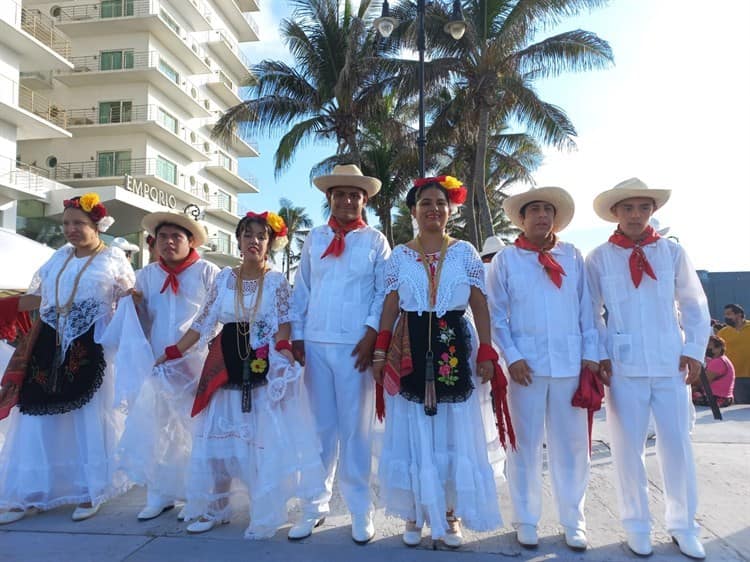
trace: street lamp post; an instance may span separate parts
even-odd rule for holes
[[[425,146],[426,148],[424,105],[424,78],[425,32],[424,20],[427,2],[423,0],[417,0],[417,26],[418,70],[419,96],[418,101],[419,129],[417,142],[419,161],[419,171],[420,177],[425,177]],[[449,21],[444,27],[444,31],[456,40],[460,40],[463,36],[466,29],[466,24],[463,17],[460,0],[453,0],[451,17]],[[391,16],[388,0],[383,1],[381,16],[375,20],[374,24],[379,33],[385,38],[389,37],[398,23],[397,19]]]

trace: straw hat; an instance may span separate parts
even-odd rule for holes
[[[360,169],[357,165],[349,164],[351,165],[335,165],[331,174],[317,177],[313,179],[314,185],[320,190],[325,193],[332,187],[356,187],[362,189],[367,193],[368,197],[372,197],[379,192],[381,185],[381,181],[375,178],[363,175]]]
[[[523,217],[521,215],[521,209],[527,204],[536,201],[541,201],[552,204],[555,208],[555,216],[553,222],[553,232],[560,232],[569,224],[573,217],[575,209],[575,205],[572,197],[567,191],[559,187],[544,187],[540,188],[532,188],[525,192],[507,197],[503,202],[503,209],[513,224],[518,228],[522,228]]]
[[[623,200],[633,198],[649,198],[655,200],[655,210],[661,208],[668,200],[671,194],[671,190],[667,189],[657,189],[649,188],[644,182],[637,178],[631,178],[617,184],[613,188],[599,194],[594,200],[594,209],[597,215],[605,221],[617,223],[618,219],[611,209],[616,205]]]
[[[115,247],[120,249],[124,252],[132,252],[136,253],[140,250],[139,246],[128,242],[125,238],[121,237],[115,237],[111,243],[111,247]]]
[[[495,254],[501,251],[505,248],[505,244],[502,239],[498,236],[489,236],[484,242],[480,255],[483,258],[489,255]]]
[[[170,223],[181,227],[192,233],[196,248],[206,243],[207,238],[205,229],[201,224],[189,216],[185,214],[173,212],[155,212],[146,215],[142,220],[141,225],[149,234],[155,237],[156,235],[155,231],[158,226],[164,223]]]

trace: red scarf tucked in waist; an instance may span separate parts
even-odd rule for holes
[[[344,252],[345,246],[345,235],[352,231],[367,225],[361,217],[345,225],[341,225],[335,217],[331,216],[328,222],[328,224],[334,232],[334,238],[321,256],[321,260],[331,253],[333,256],[338,257]]]
[[[557,242],[556,236],[553,233],[551,245],[547,248],[540,247],[534,244],[522,233],[514,242],[515,246],[525,250],[537,252],[539,262],[542,266],[549,277],[556,286],[560,288],[562,284],[562,276],[566,275],[563,268],[548,251],[555,246]]]
[[[647,259],[641,247],[654,243],[662,237],[651,226],[647,226],[641,239],[636,242],[628,237],[618,228],[613,235],[609,237],[609,242],[626,249],[633,249],[629,259],[629,266],[631,277],[635,287],[638,288],[642,280],[644,272],[656,281],[656,276],[651,265]]]
[[[162,257],[159,258],[159,265],[168,275],[159,293],[164,293],[170,285],[174,294],[178,294],[179,284],[179,280],[177,276],[201,258],[195,249],[191,248],[187,257],[181,264],[176,267],[172,267],[166,264]]]

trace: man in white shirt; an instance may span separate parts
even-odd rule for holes
[[[644,460],[644,450],[650,413],[654,418],[657,437],[656,450],[664,480],[667,528],[684,555],[701,560],[706,555],[699,539],[695,518],[697,499],[695,468],[689,434],[690,420],[690,384],[697,381],[711,329],[706,297],[695,271],[681,245],[660,236],[648,223],[651,215],[669,200],[670,190],[650,188],[637,178],[631,178],[596,196],[594,210],[604,220],[619,224],[608,241],[587,255],[586,266],[599,334],[600,378],[609,388],[607,394],[607,416],[611,435],[621,519],[626,530],[628,547],[637,555],[646,556],[652,554],[647,475]]]
[[[219,270],[217,266],[200,258],[196,249],[206,242],[205,228],[187,215],[169,212],[156,212],[145,216],[141,226],[153,236],[160,256],[158,261],[145,266],[137,275],[134,296],[144,333],[151,346],[154,359],[165,354],[174,360],[142,375],[143,382],[133,404],[129,404],[130,412],[120,444],[121,465],[133,482],[147,487],[147,504],[138,515],[139,520],[153,519],[174,506],[175,501],[185,499],[185,487],[191,448],[191,407],[207,350],[205,345],[197,346],[183,357],[169,354],[177,350],[174,346],[190,327],[199,312]],[[122,372],[127,376],[127,365],[121,365]]]
[[[371,457],[371,432],[374,419],[374,384],[369,371],[384,298],[384,278],[385,262],[391,251],[383,234],[362,221],[362,214],[368,199],[380,191],[381,181],[364,176],[356,165],[335,166],[331,175],[314,178],[314,184],[326,195],[331,211],[329,224],[315,227],[306,238],[294,286],[292,310],[292,337],[295,356],[305,365],[305,380],[322,447],[322,461],[327,470],[326,493],[312,504],[303,507],[304,512],[300,521],[289,530],[289,538],[295,540],[307,537],[321,523],[328,511],[337,464],[339,486],[352,518],[352,536],[355,542],[365,545],[374,535],[370,489]]]
[[[508,476],[518,542],[525,548],[534,548],[538,545],[537,526],[541,514],[542,492],[542,450],[545,432],[551,477],[560,519],[568,546],[578,552],[586,549],[584,502],[589,473],[588,421],[586,410],[571,406],[571,400],[578,386],[581,369],[585,365],[596,372],[596,334],[581,254],[575,247],[558,239],[556,235],[568,225],[574,214],[574,199],[564,190],[557,187],[544,187],[509,197],[504,202],[504,210],[512,222],[523,231],[513,245],[505,248],[492,262],[487,283],[494,342],[501,350],[507,364],[511,380],[509,387],[509,407],[517,440],[517,449],[508,453]]]

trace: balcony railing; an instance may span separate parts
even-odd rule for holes
[[[253,16],[249,13],[242,13],[242,16],[246,21],[249,26],[254,32],[256,36],[259,36],[259,27]]]
[[[223,210],[236,216],[238,212],[237,201],[228,194],[218,193],[210,196],[210,207]]]
[[[207,245],[214,251],[233,256],[239,258],[240,256],[239,251],[233,239],[225,237],[210,237],[207,242]]]
[[[97,20],[103,20],[122,17],[140,17],[159,13],[160,7],[158,0],[126,0],[120,3],[93,3],[60,8],[57,20],[64,23]],[[204,16],[208,15],[208,10],[200,0],[191,0],[192,4],[197,7]]]
[[[6,157],[0,157],[0,184],[5,184],[24,191],[42,195],[48,191],[65,187],[48,178],[50,172],[32,165],[14,161]]]
[[[19,107],[36,115],[62,128],[66,128],[67,124],[65,110],[52,103],[44,96],[6,77],[0,75],[0,101]]]
[[[183,126],[180,121],[176,120],[172,123],[166,120],[158,105],[149,104],[145,105],[114,105],[102,112],[101,108],[72,109],[67,112],[67,122],[69,126],[102,125],[134,123],[156,122],[163,128],[178,137],[184,142],[205,153],[210,152],[210,146],[205,146],[205,142],[197,142],[202,139],[198,134]]]
[[[69,38],[62,32],[55,27],[52,19],[42,14],[39,10],[23,8],[21,4],[11,0],[2,0],[9,5],[4,9],[0,11],[0,17],[13,26],[21,29],[58,54],[66,58],[70,58],[71,46]]]
[[[218,70],[213,74],[217,81],[223,83],[228,88],[237,94],[237,90],[232,80],[221,70]]]

